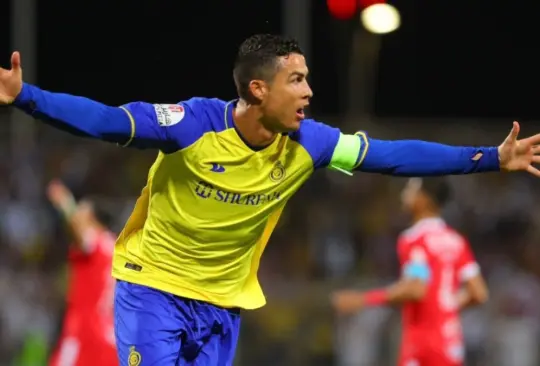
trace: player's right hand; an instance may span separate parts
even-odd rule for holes
[[[11,104],[19,94],[21,92],[23,84],[22,77],[22,71],[19,52],[14,52],[11,57],[11,69],[5,69],[0,67],[0,104]]]

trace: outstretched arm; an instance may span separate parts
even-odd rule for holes
[[[342,314],[350,314],[358,311],[365,307],[392,305],[398,305],[409,302],[421,301],[424,297],[427,290],[427,282],[430,276],[430,268],[423,258],[417,258],[409,260],[403,267],[402,276],[398,281],[385,288],[374,289],[366,292],[350,290],[340,291],[333,294],[332,298],[332,302],[336,310]]]
[[[386,288],[369,290],[365,292],[352,290],[339,291],[334,293],[332,297],[332,303],[337,312],[344,315],[354,313],[359,311],[365,307],[369,307],[391,305],[399,305],[407,302],[418,301],[424,297],[426,290],[426,285],[423,280],[416,278],[409,278],[405,277]]]
[[[459,147],[430,142],[415,140],[405,140],[389,141],[374,139],[363,138],[363,142],[366,146],[367,151],[364,158],[355,169],[366,172],[373,172],[398,176],[432,176],[475,173],[479,172],[500,171],[498,147]]]
[[[186,105],[156,105],[140,102],[132,103],[119,107],[112,107],[90,99],[66,94],[48,92],[32,85],[23,83],[20,62],[20,56],[16,51],[12,57],[10,70],[0,68],[0,104],[11,104],[36,118],[44,121],[53,126],[75,135],[94,138],[116,143],[125,146],[131,146],[139,148],[153,148],[160,149],[166,152],[171,152],[181,148],[181,137],[185,129],[190,129],[196,119],[192,110]],[[184,117],[187,122],[181,125],[177,125]]]
[[[497,147],[459,147],[430,142],[410,140],[386,141],[368,138],[363,132],[358,134],[363,151],[358,157],[353,168],[357,170],[402,176],[428,176],[477,173],[503,170],[508,171],[526,171],[540,178],[540,171],[532,165],[540,163],[540,149],[538,145],[540,141],[540,134],[518,140],[518,136],[520,128],[518,122],[514,122],[512,130],[502,144]]]
[[[431,275],[431,270],[426,253],[421,243],[416,241],[410,242],[409,239],[405,240],[402,236],[398,242],[398,255],[400,259],[401,267],[401,275],[400,279],[388,287],[380,289],[376,289],[365,292],[351,291],[341,291],[334,294],[332,298],[333,304],[337,312],[344,314],[350,314],[358,311],[365,307],[391,305],[397,305],[409,302],[421,301],[425,296],[427,289],[427,284]]]
[[[432,176],[466,174],[497,171],[526,171],[540,178],[540,171],[532,165],[540,163],[540,134],[518,140],[520,125],[514,121],[511,132],[501,145],[488,147],[475,147],[451,146],[438,143],[416,140],[400,140],[390,141],[371,138],[364,132],[359,132],[353,135],[342,133],[336,128],[312,121],[304,121],[300,131],[299,141],[309,152],[313,159],[315,168],[328,167],[350,174],[355,170],[399,176]]]
[[[65,94],[48,92],[29,84],[23,84],[22,89],[12,104],[32,116],[44,121],[53,126],[75,135],[94,138],[125,145],[131,140],[134,128],[127,110],[117,107],[111,107],[87,98]]]

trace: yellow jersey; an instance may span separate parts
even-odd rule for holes
[[[360,164],[368,149],[368,140],[364,134],[344,135],[338,129],[310,120],[302,121],[300,129],[292,133],[279,135],[270,145],[262,149],[252,149],[241,137],[234,126],[233,113],[236,103],[204,98],[193,98],[184,102],[172,105],[135,102],[122,107],[130,118],[132,129],[131,140],[126,144],[139,148],[155,148],[161,150],[149,173],[147,183],[116,243],[113,264],[113,276],[118,279],[150,287],[179,296],[204,301],[224,307],[257,308],[266,304],[263,292],[257,278],[257,272],[261,256],[287,202],[316,169],[330,166],[348,172]]]

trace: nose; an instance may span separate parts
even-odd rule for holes
[[[309,84],[307,83],[306,84],[305,98],[308,99],[309,99],[313,97],[313,92]]]

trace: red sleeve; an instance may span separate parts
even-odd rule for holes
[[[461,281],[465,281],[479,274],[480,273],[480,269],[468,242],[463,238],[464,243],[460,256],[458,260],[457,267],[458,274]]]

